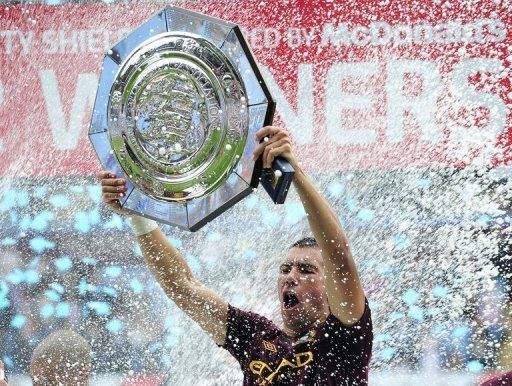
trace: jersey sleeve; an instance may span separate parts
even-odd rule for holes
[[[262,316],[252,312],[247,312],[232,306],[228,304],[227,329],[225,343],[218,346],[224,348],[234,356],[241,365],[249,358],[250,354],[255,346],[255,342],[261,337],[277,329],[273,322]]]
[[[352,368],[362,368],[368,366],[371,356],[373,340],[373,330],[370,307],[367,300],[365,300],[365,309],[361,318],[357,323],[349,327],[345,325],[338,319],[334,315],[330,314],[326,321],[318,332],[320,336],[317,337],[321,346],[326,350],[331,353],[341,361],[340,366],[346,365],[347,372]]]

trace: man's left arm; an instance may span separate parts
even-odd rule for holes
[[[365,307],[365,294],[360,281],[356,265],[349,247],[348,239],[341,226],[336,214],[325,198],[317,190],[306,174],[302,171],[292,150],[289,134],[283,128],[268,126],[258,131],[255,140],[260,141],[266,137],[269,139],[260,143],[254,153],[255,158],[263,153],[263,167],[270,167],[275,157],[280,156],[286,159],[295,170],[294,185],[303,204],[313,234],[321,250],[324,263],[327,296],[331,313],[345,325],[350,326],[358,322],[364,313]]]

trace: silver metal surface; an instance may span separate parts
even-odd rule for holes
[[[237,26],[211,17],[171,6],[153,17],[110,50],[105,58],[89,133],[91,141],[103,166],[125,176],[133,185],[121,203],[127,210],[191,230],[197,229],[251,192],[259,183],[251,156],[255,144],[252,138],[257,130],[271,121],[275,105],[263,81],[249,48]]]
[[[213,191],[224,182],[238,162],[247,139],[248,121],[246,94],[243,83],[228,59],[213,45],[199,36],[180,32],[172,32],[159,35],[133,51],[121,67],[111,88],[108,110],[108,129],[111,145],[117,159],[134,184],[145,194],[162,201],[182,201],[201,197]]]

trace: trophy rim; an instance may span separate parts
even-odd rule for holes
[[[141,191],[138,187],[133,185],[128,173],[122,168],[111,147],[108,133],[107,110],[110,89],[114,82],[114,77],[120,66],[134,49],[153,37],[169,32],[195,34],[211,42],[224,53],[243,79],[246,92],[249,115],[248,132],[249,136],[254,135],[257,130],[272,123],[276,104],[258,66],[256,59],[239,26],[230,22],[191,10],[173,6],[166,6],[156,13],[115,44],[105,53],[99,84],[94,103],[93,113],[89,127],[89,138],[103,168],[126,178],[127,189],[124,197],[119,199],[121,206],[129,212],[140,215],[193,232],[201,228],[251,193],[259,186],[262,167],[261,158],[253,162],[251,155],[257,145],[254,141],[247,140],[238,165],[225,182],[216,189],[197,199],[177,201],[163,201]]]

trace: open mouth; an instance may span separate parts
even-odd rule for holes
[[[291,293],[285,293],[284,296],[283,301],[285,309],[290,309],[294,307],[299,303],[299,299],[298,298],[295,294]]]

